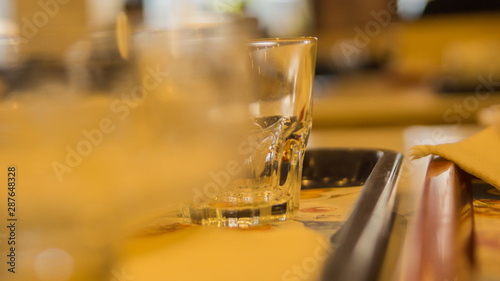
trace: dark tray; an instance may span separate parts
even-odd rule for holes
[[[377,280],[381,271],[395,217],[395,206],[396,184],[402,163],[402,155],[395,151],[376,149],[309,149],[305,156],[302,183],[302,189],[329,188],[337,188],[357,186],[363,186],[361,193],[348,219],[342,226],[330,239],[336,251],[326,260],[322,280],[327,281]]]

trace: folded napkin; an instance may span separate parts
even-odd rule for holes
[[[500,189],[500,131],[498,126],[491,126],[476,134],[466,139],[456,143],[452,143],[435,145],[418,145],[411,148],[409,155],[411,159],[417,159],[431,154],[438,155],[453,162],[465,171]]]

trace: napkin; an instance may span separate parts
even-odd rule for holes
[[[500,189],[500,131],[498,126],[491,126],[468,138],[456,143],[452,143],[433,145],[418,145],[411,148],[409,155],[411,159],[417,159],[431,154],[438,155],[453,162],[465,171]]]

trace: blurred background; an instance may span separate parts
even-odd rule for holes
[[[93,43],[104,46],[115,46],[113,50],[98,47],[103,53],[91,54],[81,60],[110,59],[102,71],[111,75],[127,68],[120,64],[125,58],[123,45],[119,51],[117,45],[127,40],[128,24],[133,31],[174,29],[212,25],[228,21],[237,26],[234,30],[256,37],[316,36],[319,40],[313,107],[313,128],[309,147],[341,146],[386,148],[404,152],[414,144],[456,141],[480,129],[477,124],[484,109],[500,102],[500,1],[495,0],[258,0],[10,0],[0,0],[0,100],[7,87],[22,87],[29,66],[10,78],[3,69],[12,69],[12,65],[21,65],[22,57],[33,52],[43,52],[43,56],[59,56],[77,41],[81,35],[89,30],[104,34],[117,31],[113,44],[94,37]],[[424,181],[425,169],[415,162],[404,169],[398,192],[409,194],[401,200],[404,214],[411,213],[416,200],[413,191],[421,189],[421,181],[411,181],[411,176]],[[415,125],[437,126],[442,129],[421,130]],[[31,75],[44,79],[34,67]],[[45,38],[52,36],[58,37],[57,44]]]
[[[115,0],[109,1],[87,0],[39,0],[36,5],[27,0],[0,0],[0,35],[3,41],[17,42],[22,50],[24,40],[36,41],[38,32],[50,32],[52,26],[79,26],[99,30],[114,26],[119,11],[125,11],[134,29],[166,29],[211,24],[237,18],[242,27],[256,37],[318,36],[319,43],[314,110],[314,128],[424,125],[429,124],[459,125],[477,122],[478,112],[483,108],[500,102],[500,58],[497,54],[500,49],[500,2],[492,0],[470,1],[433,0],[272,0]],[[10,45],[0,44],[0,64],[14,60],[16,52]]]

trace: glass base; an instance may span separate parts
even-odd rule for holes
[[[292,198],[287,201],[271,203],[263,206],[249,206],[247,205],[239,207],[226,207],[204,206],[200,207],[188,206],[182,207],[180,217],[181,223],[188,224],[194,224],[206,226],[227,227],[238,227],[242,228],[251,227],[275,223],[290,220],[293,216],[295,208],[294,207],[294,199]]]

